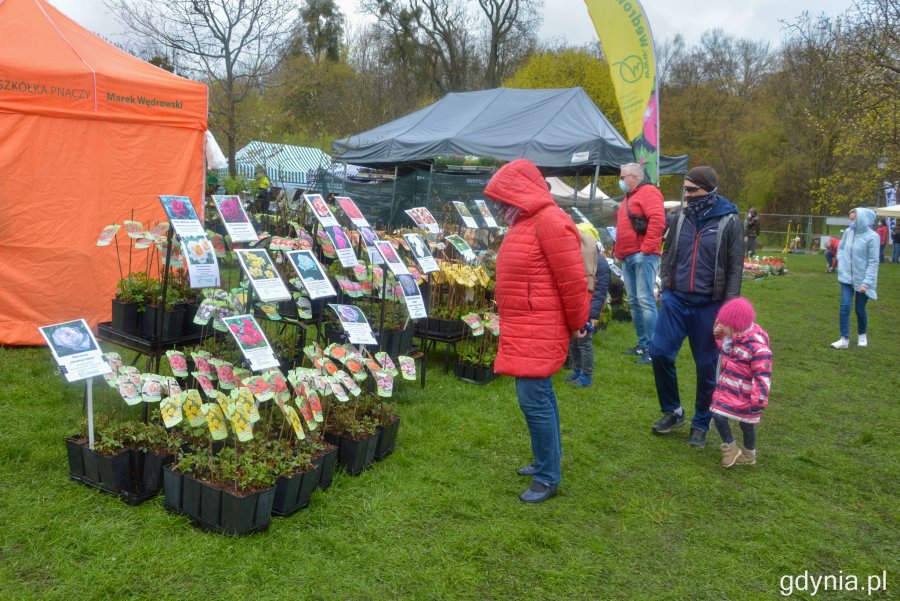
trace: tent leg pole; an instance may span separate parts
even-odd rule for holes
[[[578,190],[579,172],[576,170],[574,187],[573,194],[573,208],[577,208],[577,198]]]
[[[594,174],[591,185],[589,204],[589,212],[593,214],[594,199],[595,200],[599,174],[599,163],[595,168]]]

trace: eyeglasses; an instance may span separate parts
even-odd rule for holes
[[[687,192],[692,193],[699,191],[701,188],[696,186],[692,186],[686,185],[682,188]]]
[[[623,180],[628,177],[637,177],[637,175],[635,174],[624,174],[626,175],[622,175],[618,178],[621,180]]]

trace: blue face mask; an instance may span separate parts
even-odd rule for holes
[[[628,191],[628,187],[624,180],[620,179],[618,182],[619,187],[623,193],[627,193]]]
[[[851,221],[848,226],[851,230],[855,230],[857,225],[857,221],[855,220],[853,221]]]

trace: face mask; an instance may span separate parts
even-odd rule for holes
[[[848,226],[851,230],[855,230],[857,225],[857,221],[853,220],[855,221],[851,221]]]
[[[618,182],[619,187],[623,193],[627,193],[628,191],[628,187],[624,180],[620,179]]]

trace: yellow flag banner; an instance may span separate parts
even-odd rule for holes
[[[611,71],[611,76],[628,138],[631,142],[637,161],[642,164],[652,182],[658,183],[659,141],[659,114],[656,90],[656,69],[652,34],[643,8],[638,0],[585,0],[590,15]]]

